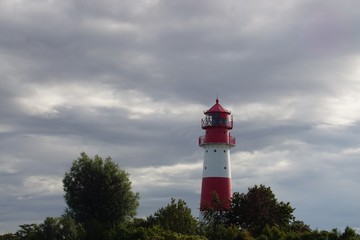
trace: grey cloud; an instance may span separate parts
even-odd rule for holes
[[[346,185],[355,190],[359,182],[356,172],[359,143],[358,137],[360,116],[352,99],[357,99],[359,86],[357,70],[359,45],[357,2],[336,3],[305,1],[281,1],[276,4],[240,1],[219,2],[215,1],[90,1],[40,1],[24,3],[4,0],[0,5],[0,125],[1,206],[0,233],[15,229],[17,224],[44,220],[44,216],[58,216],[63,212],[64,204],[61,194],[53,195],[30,193],[23,195],[14,190],[23,187],[23,183],[29,176],[55,176],[60,179],[83,150],[90,155],[110,156],[125,169],[144,169],[148,167],[170,167],[179,164],[194,164],[202,160],[202,149],[197,146],[197,136],[204,134],[199,124],[203,114],[200,109],[197,116],[193,106],[211,107],[218,93],[222,105],[234,113],[235,125],[232,133],[237,139],[237,146],[232,151],[234,191],[246,191],[247,187],[262,183],[273,187],[280,200],[289,201],[297,208],[296,215],[313,227],[330,228],[358,224],[357,203],[351,200],[340,206],[338,202],[359,198],[356,191],[346,190]],[[147,216],[166,204],[172,196],[188,201],[196,217],[198,211],[199,193],[187,187],[186,178],[200,189],[201,173],[200,169],[170,177],[171,173],[163,176],[164,186],[141,192],[141,205],[138,216]],[[283,157],[287,167],[275,169],[280,160],[271,158]],[[147,113],[131,109],[138,106],[152,110]],[[130,174],[134,182],[142,177],[135,172]],[[104,99],[102,104],[91,102],[93,94],[97,101]],[[245,159],[252,154],[258,154],[254,160]],[[176,187],[168,187],[176,181]],[[61,98],[59,102],[50,97]],[[105,100],[114,100],[110,105]]]

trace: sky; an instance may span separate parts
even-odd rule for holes
[[[237,145],[231,151],[233,192],[246,193],[249,187],[262,184],[270,187],[279,201],[289,202],[295,208],[294,216],[314,228],[328,230],[348,226],[360,228],[360,102],[360,1],[297,0],[257,1],[241,0],[173,0],[120,0],[0,0],[0,233],[15,232],[20,224],[41,222],[47,217],[60,217],[66,206],[63,197],[62,178],[82,151],[91,156],[111,157],[128,173],[134,190],[141,195],[137,217],[146,217],[163,207],[173,198],[186,201],[194,216],[198,215],[202,171],[203,149],[198,146],[198,137],[204,134],[200,124],[204,111],[213,106],[218,95],[221,105],[232,112],[234,119],[232,134],[237,138]]]

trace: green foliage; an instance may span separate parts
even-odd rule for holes
[[[319,232],[318,230],[314,230],[314,231],[307,232],[300,235],[300,239],[303,240],[314,240],[312,239],[321,240],[327,240],[328,238],[328,233],[325,231],[323,231]]]
[[[302,221],[295,220],[292,214],[294,209],[288,203],[278,202],[270,188],[263,185],[251,187],[247,194],[242,194],[234,192],[229,210],[224,210],[216,194],[209,208],[203,213],[204,221],[200,227],[203,236],[197,235],[198,223],[191,213],[191,209],[187,206],[185,201],[172,199],[168,205],[160,209],[146,219],[132,218],[138,204],[138,194],[131,192],[131,183],[128,178],[128,174],[122,170],[108,157],[104,162],[98,155],[92,160],[83,152],[80,158],[74,161],[73,166],[63,179],[66,200],[69,208],[64,216],[57,218],[48,217],[41,224],[22,224],[16,233],[0,235],[0,240],[56,240],[60,239],[73,240],[199,240],[335,240],[360,240],[360,237],[352,227],[346,227],[342,233],[336,229],[329,231],[312,230]]]
[[[225,239],[225,234],[226,226],[223,224],[210,224],[212,225],[205,226],[203,230],[205,233],[206,238],[209,240],[221,240]]]
[[[117,229],[116,236],[114,239],[118,239],[135,240],[144,239],[146,230],[146,228],[144,227],[146,220],[140,219],[133,219],[132,221],[128,221],[121,224]]]
[[[34,224],[25,224],[18,226],[21,228],[14,234],[7,234],[0,236],[0,240],[20,240],[24,239],[29,240],[54,240],[61,239],[74,240],[78,240],[83,239],[82,237],[84,232],[80,225],[76,224],[74,220],[69,216],[64,216],[60,218],[53,218],[49,217],[45,219],[43,223],[38,224],[32,223]]]
[[[345,229],[344,233],[340,236],[340,240],[359,240],[360,238],[360,237],[356,232],[355,230],[347,226]]]
[[[187,207],[186,202],[180,199],[176,203],[176,200],[172,198],[170,203],[165,207],[161,208],[155,212],[153,216],[149,216],[147,220],[149,225],[153,226],[157,225],[166,230],[172,231],[178,233],[187,235],[191,235],[196,234],[197,230],[197,220],[193,217],[191,213],[191,208]]]
[[[75,220],[68,215],[65,215],[60,218],[58,228],[59,226],[60,230],[59,232],[61,237],[56,239],[76,240],[84,239],[85,231],[82,225],[76,223]]]
[[[308,232],[310,231],[310,226],[306,224],[302,221],[298,220],[293,220],[295,221],[291,222],[290,227],[290,231],[295,233],[299,233]]]
[[[207,210],[201,212],[203,219],[201,224],[203,224],[209,227],[220,224],[222,225],[228,222],[228,212],[224,207],[224,202],[223,202],[219,199],[218,195],[215,191],[212,195],[212,200],[210,205],[205,209]]]
[[[187,235],[181,234],[168,230],[166,230],[162,228],[159,226],[154,226],[150,228],[145,229],[144,236],[143,240],[207,240],[204,238],[199,236],[191,235]]]
[[[60,218],[53,218],[49,217],[45,219],[43,223],[39,225],[40,231],[39,235],[39,239],[53,240],[62,239],[72,240],[76,240],[82,237],[84,234],[81,226],[75,223],[75,222],[70,216],[66,215]]]
[[[340,233],[336,228],[335,228],[330,231],[332,232],[329,232],[328,237],[329,240],[337,240],[339,239],[341,234]]]
[[[154,240],[152,239],[159,240],[169,240],[167,239],[174,240],[205,240],[205,238],[200,236],[192,235],[187,235],[178,233],[168,230],[166,230],[160,226],[156,225],[157,226],[147,227],[135,227],[131,226],[132,224],[128,225],[125,225],[119,228],[115,238],[112,239],[117,240]]]
[[[267,225],[263,230],[261,235],[260,238],[260,239],[264,239],[264,238],[268,240],[284,240],[285,238],[285,233],[277,227],[275,226],[270,227]]]
[[[253,240],[253,239],[249,232],[245,230],[240,230],[238,227],[234,226],[227,226],[223,224],[214,224],[216,225],[212,225],[204,227],[205,235],[205,237],[209,240]]]
[[[105,161],[97,155],[92,159],[88,157],[85,153],[81,153],[81,157],[74,161],[69,172],[65,173],[63,180],[65,195],[65,200],[68,207],[67,211],[77,222],[82,223],[89,230],[94,230],[99,224],[103,224],[100,229],[107,227],[114,228],[117,224],[134,215],[138,206],[139,195],[131,191],[131,183],[126,172],[122,169],[108,157]]]
[[[15,234],[16,237],[20,240],[36,240],[41,239],[41,230],[39,225],[37,224],[25,224],[18,226],[21,228]]]
[[[60,224],[60,219],[59,219],[48,217],[48,219],[47,217],[42,225],[40,225],[40,226],[42,234],[41,234],[44,239],[53,240],[57,239],[58,236],[60,236],[61,227],[59,226]]]
[[[252,239],[252,236],[262,239],[275,239],[279,240],[288,238],[290,240],[291,238],[296,239],[297,236],[294,232],[290,239],[288,235],[292,227],[293,232],[301,231],[308,227],[300,221],[295,222],[298,223],[293,225],[294,219],[292,213],[294,210],[290,205],[290,203],[278,202],[270,188],[262,185],[249,188],[247,194],[235,192],[231,201],[230,208],[225,211],[219,211],[217,207],[222,205],[214,195],[211,206],[215,206],[203,212],[204,220],[201,229],[205,234],[208,239]]]
[[[30,240],[34,239],[39,240],[56,240],[60,239],[73,240],[80,240],[84,234],[83,230],[79,224],[78,226],[70,216],[64,216],[60,218],[53,218],[49,217],[45,219],[43,223],[39,224],[28,224],[20,225],[20,229],[13,235],[8,234],[6,238],[0,239],[1,240],[5,239],[12,240],[12,239],[21,240],[23,239]]]
[[[3,235],[0,235],[0,240],[17,240],[19,239],[15,234],[11,233],[7,233]]]
[[[15,234],[9,233],[7,233],[3,235],[0,235],[0,240],[17,240],[19,239]]]
[[[105,223],[94,219],[89,219],[83,224],[85,231],[85,239],[88,240],[95,240],[99,239],[106,240],[110,240],[114,238],[115,234],[115,230],[116,228],[111,226],[110,223],[106,222]]]
[[[228,214],[228,224],[233,224],[243,229],[247,229],[255,236],[259,236],[267,225],[271,227],[276,226],[281,230],[287,230],[290,228],[290,224],[294,218],[292,214],[294,210],[290,205],[290,203],[278,202],[270,187],[265,187],[264,185],[256,186],[248,189],[248,194],[234,192],[229,213]]]

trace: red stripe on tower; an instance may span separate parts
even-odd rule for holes
[[[235,146],[235,138],[230,135],[230,131],[233,127],[233,121],[231,113],[220,105],[218,99],[216,99],[216,103],[208,110],[204,112],[205,116],[201,122],[202,129],[205,129],[205,135],[199,137],[199,145],[204,148],[204,157],[203,172],[201,194],[200,211],[205,211],[211,208],[218,210],[226,210],[228,207],[232,196],[231,185],[231,174],[230,153],[230,149]],[[215,196],[217,196],[220,204],[214,206],[213,201]]]

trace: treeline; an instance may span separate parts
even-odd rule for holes
[[[234,192],[228,211],[219,211],[224,204],[214,195],[212,203],[200,221],[192,216],[191,210],[183,200],[171,199],[170,203],[159,209],[153,214],[144,219],[135,218],[136,210],[139,205],[139,194],[132,191],[131,184],[127,173],[109,158],[103,159],[97,155],[91,159],[83,152],[80,157],[73,162],[72,166],[63,178],[64,196],[67,207],[61,217],[48,217],[41,223],[20,225],[18,232],[0,235],[0,240],[56,240],[60,239],[73,240],[161,240],[200,240],[204,239],[215,240],[350,240],[360,240],[359,236],[354,229],[347,227],[342,231],[335,229],[330,231],[320,230],[313,230],[302,221],[296,219],[293,215],[294,208],[288,203],[278,201],[270,188],[262,185],[249,188],[247,193]]]

